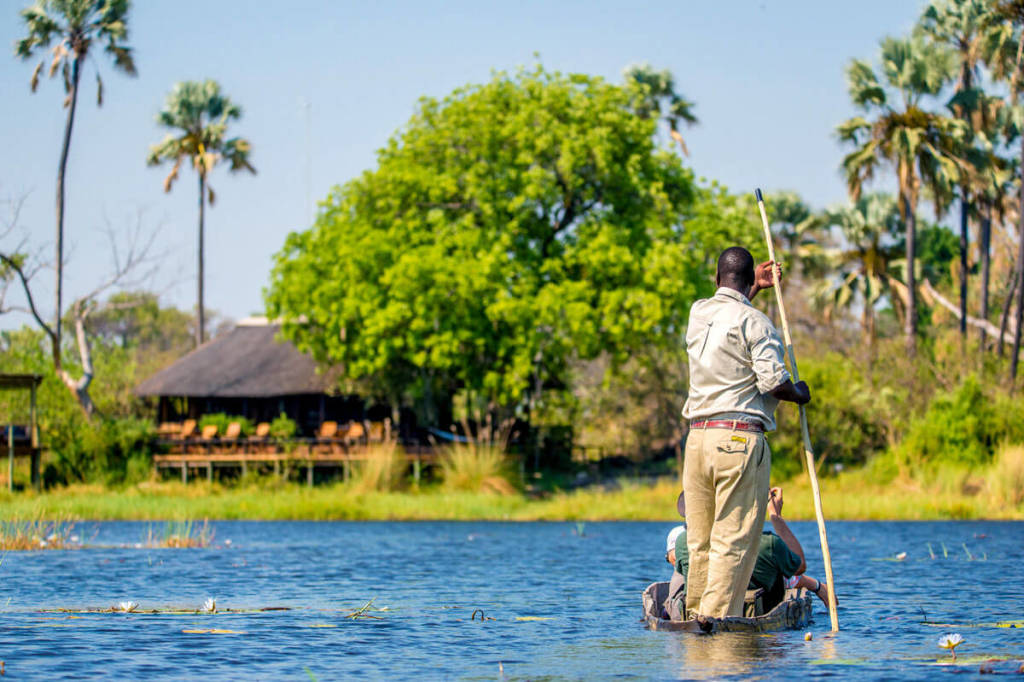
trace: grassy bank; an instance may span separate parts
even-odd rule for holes
[[[0,494],[0,515],[4,518],[48,517],[94,520],[229,519],[386,520],[521,520],[526,521],[591,520],[676,520],[674,502],[678,489],[675,480],[667,477],[653,484],[625,481],[568,492],[558,491],[537,499],[518,494],[451,492],[428,488],[420,492],[363,492],[341,484],[308,488],[297,484],[265,482],[229,487],[199,482],[184,486],[176,482],[149,482],[117,490],[98,486],[77,485],[42,493]],[[820,482],[826,518],[834,520],[1024,519],[1024,503],[1007,500],[987,490],[982,479],[961,471],[950,471],[927,482],[898,479],[883,483],[872,482],[865,472],[854,472]],[[786,517],[794,520],[814,518],[812,498],[805,476],[784,484]]]

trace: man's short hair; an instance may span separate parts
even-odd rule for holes
[[[734,284],[748,289],[754,282],[754,260],[749,251],[742,247],[734,246],[724,250],[718,258],[717,267],[720,283]]]

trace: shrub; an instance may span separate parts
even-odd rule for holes
[[[984,393],[978,379],[969,375],[955,390],[947,394],[937,394],[921,417],[912,420],[902,441],[893,451],[898,460],[905,465],[913,467],[939,459],[947,463],[960,463],[972,466],[988,463],[997,444],[1007,440],[1018,440],[1024,427],[1020,423],[1019,410],[1008,397],[992,399]]]
[[[296,422],[290,419],[286,414],[282,412],[274,420],[270,422],[270,436],[276,439],[288,439],[293,437],[297,430],[297,426]]]
[[[456,491],[485,492],[501,494],[511,494],[516,493],[514,468],[502,449],[497,445],[486,443],[470,443],[449,445],[441,454],[439,463],[444,489]]]

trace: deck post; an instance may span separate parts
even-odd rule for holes
[[[188,480],[188,466],[186,460],[182,460],[181,467],[182,467],[181,476],[182,484],[187,484]]]
[[[307,464],[307,486],[312,488],[313,484],[313,464],[311,460]]]
[[[275,478],[279,479],[281,474],[280,459],[275,457],[274,462],[274,470]]]
[[[9,492],[13,492],[14,453],[13,421],[8,424],[7,434],[8,436],[8,488]]]
[[[247,463],[245,459],[241,459],[241,473],[243,478],[245,478],[247,474]]]
[[[37,493],[41,488],[40,463],[40,454],[39,441],[37,427],[37,383],[33,382],[30,388],[30,443],[31,475],[31,482]]]
[[[350,464],[347,453],[342,461],[343,482],[347,483],[350,479],[351,474],[350,469]]]
[[[213,482],[213,462],[211,461],[207,463],[207,474],[208,482],[212,484]]]
[[[418,448],[414,456],[413,466],[413,473],[414,483],[417,488],[419,487],[421,478],[421,467],[420,454]]]

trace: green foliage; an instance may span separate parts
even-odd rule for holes
[[[862,465],[872,456],[885,450],[888,444],[888,431],[885,416],[898,396],[890,389],[876,389],[859,366],[837,353],[828,353],[823,358],[810,357],[800,361],[800,376],[812,389],[812,400],[807,409],[812,445],[818,462],[826,472],[836,463],[848,467]],[[778,429],[771,437],[773,475],[785,480],[805,468],[798,410],[791,404],[782,403],[776,413]]]
[[[513,75],[498,74],[487,85],[462,87],[442,101],[423,99],[413,120],[380,151],[378,168],[331,192],[311,230],[291,234],[276,258],[265,298],[269,316],[284,319],[284,335],[322,362],[343,365],[347,382],[384,397],[450,395],[463,387],[498,405],[512,406],[524,399],[533,385],[566,386],[569,360],[607,353],[617,367],[640,348],[677,343],[691,302],[710,287],[717,247],[743,233],[752,218],[749,201],[739,202],[714,185],[699,203],[691,175],[675,156],[656,149],[651,138],[656,122],[635,115],[625,89],[585,75],[550,73],[538,69]]]
[[[226,434],[228,426],[234,422],[239,422],[241,429],[240,436],[245,437],[254,434],[254,426],[248,418],[240,416],[234,416],[223,413],[210,413],[200,417],[199,424],[200,429],[210,425],[217,425],[217,436],[222,437]]]
[[[937,286],[952,285],[953,281],[953,271],[951,267],[959,253],[959,237],[951,230],[941,225],[929,224],[919,228],[916,248],[918,259],[924,275]]]
[[[1020,418],[1020,406],[1010,397],[1003,395],[987,395],[976,377],[970,375],[951,393],[937,395],[923,415],[911,422],[903,439],[893,450],[897,461],[912,469],[940,462],[965,464],[974,466],[990,463],[995,447],[1002,442],[1024,442],[1024,422]]]
[[[282,412],[275,419],[270,422],[270,428],[269,435],[274,438],[280,440],[292,438],[297,431],[297,425],[295,421],[289,418],[286,414]]]

